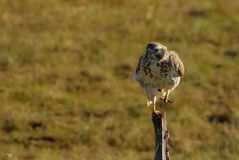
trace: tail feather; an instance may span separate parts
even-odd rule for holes
[[[147,100],[147,104],[148,108],[152,103],[153,105],[153,101],[151,100]]]
[[[138,81],[139,80],[139,76],[136,74],[134,74],[132,78],[133,80]]]

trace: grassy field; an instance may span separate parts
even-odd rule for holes
[[[239,160],[239,1],[233,0],[204,0],[200,1],[184,0],[162,0],[158,1],[152,0],[64,0],[0,0],[0,151],[0,160],[6,159],[17,160],[151,160],[154,153],[154,135],[151,117],[150,109],[146,107],[146,99],[138,84],[131,79],[135,69],[139,56],[143,54],[146,44],[151,41],[157,41],[167,46],[171,50],[176,50],[185,64],[186,74],[178,88],[172,93],[173,104],[158,104],[160,109],[167,112],[168,125],[175,148],[170,153],[174,160]],[[8,152],[13,154],[11,158],[6,157]]]

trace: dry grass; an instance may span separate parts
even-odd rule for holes
[[[12,0],[0,0],[0,99],[1,103],[0,118],[0,158],[9,152],[13,152],[13,159],[26,160],[61,160],[66,159],[79,160],[89,160],[93,159],[104,160],[129,160],[136,159],[145,160],[152,159],[154,147],[154,138],[149,109],[146,106],[145,97],[137,84],[131,80],[138,58],[143,52],[148,41],[158,41],[179,53],[186,67],[186,74],[180,85],[172,95],[175,103],[171,105],[159,104],[163,111],[167,111],[168,121],[172,139],[176,146],[171,153],[173,159],[181,160],[186,159],[197,160],[201,159],[234,160],[239,159],[239,87],[238,83],[239,73],[239,50],[238,46],[239,32],[239,1],[205,0],[199,2],[186,0],[170,1],[165,0],[157,1],[144,0],[122,1],[115,0],[111,1],[102,0],[96,1],[79,0],[75,1],[52,0],[48,2],[37,0],[16,1]]]

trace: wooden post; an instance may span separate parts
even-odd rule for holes
[[[155,153],[154,160],[169,160],[169,134],[167,130],[166,117],[166,113],[159,114],[159,115],[155,113],[152,113],[152,119],[154,127],[155,133],[155,143],[156,141],[155,149]]]

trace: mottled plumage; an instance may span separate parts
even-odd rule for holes
[[[144,55],[140,57],[136,70],[136,75],[135,73],[134,79],[139,82],[140,85],[143,89],[144,90],[147,97],[147,102],[148,106],[153,103],[155,113],[160,111],[156,111],[156,106],[157,95],[158,91],[162,92],[164,102],[172,102],[168,98],[169,93],[173,91],[177,86],[179,83],[181,78],[184,74],[184,66],[177,53],[173,51],[168,51],[166,46],[163,45],[159,43],[153,42],[152,42],[147,45],[146,50]]]

